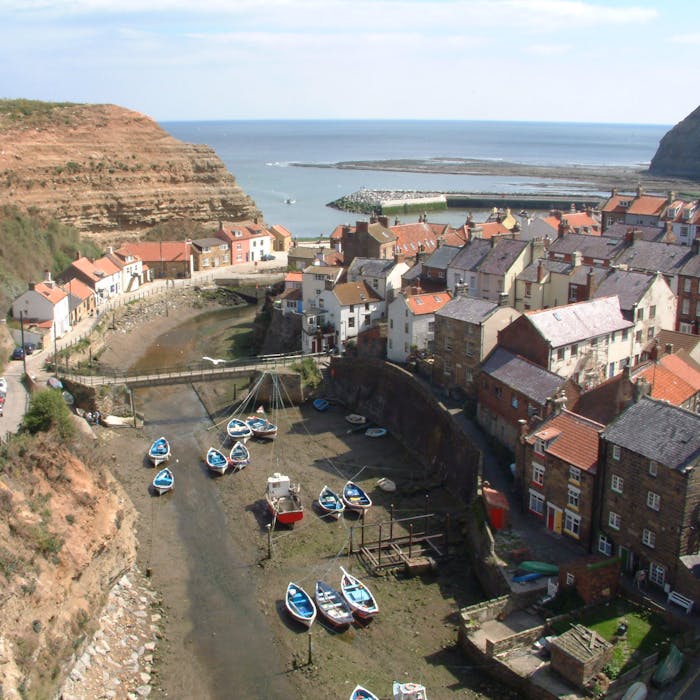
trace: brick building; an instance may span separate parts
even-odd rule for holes
[[[682,332],[700,335],[700,239],[693,241],[691,250],[695,253],[683,266],[679,272],[677,316],[675,329]]]

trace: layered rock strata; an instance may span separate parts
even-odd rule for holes
[[[700,182],[700,106],[689,115],[667,132],[661,140],[658,148],[651,162],[649,170],[652,175],[668,177],[683,178]]]

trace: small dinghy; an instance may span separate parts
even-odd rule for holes
[[[229,466],[229,461],[221,451],[213,447],[210,447],[206,455],[206,463],[210,471],[219,474],[224,474]]]
[[[348,414],[346,417],[346,421],[354,425],[364,425],[366,422],[366,417],[358,414]]]
[[[393,480],[383,477],[376,482],[378,487],[382,490],[386,492],[395,492],[397,488],[396,484]]]
[[[160,495],[168,491],[173,490],[174,484],[174,476],[172,471],[167,467],[160,470],[153,479],[153,486],[155,491]]]
[[[285,605],[291,616],[295,619],[308,627],[312,625],[316,617],[317,611],[313,600],[307,592],[297,584],[290,582],[287,587],[285,598]]]
[[[253,432],[250,426],[243,419],[233,418],[227,423],[227,433],[228,437],[235,441],[240,441],[244,443],[251,437],[253,436]]]
[[[373,693],[362,686],[357,685],[350,695],[350,700],[379,700],[379,697]]]
[[[378,613],[379,609],[375,599],[368,587],[340,566],[342,572],[341,581],[341,593],[355,615],[363,619],[369,619]]]
[[[352,611],[340,593],[325,582],[318,580],[315,585],[315,589],[314,600],[319,614],[329,623],[336,628],[348,627],[354,620]]]
[[[317,411],[322,412],[326,411],[330,408],[330,404],[327,399],[322,398],[318,398],[313,401],[313,406]]]
[[[229,458],[229,462],[234,468],[237,471],[242,469],[250,463],[250,453],[248,449],[242,441],[237,441],[230,450]]]
[[[403,683],[397,681],[393,681],[393,700],[428,700],[427,692],[424,686],[418,683],[409,682]]]
[[[340,518],[345,508],[345,505],[340,497],[325,484],[319,495],[318,500],[319,507],[323,511],[324,515],[328,515],[336,519]]]
[[[386,428],[377,427],[375,428],[368,428],[365,432],[365,436],[372,438],[378,438],[386,436],[388,432]]]
[[[357,512],[366,511],[372,505],[372,501],[365,491],[354,482],[348,481],[343,488],[342,499],[347,509]]]
[[[148,456],[152,463],[156,466],[166,461],[170,458],[171,454],[169,443],[165,437],[160,437],[154,441],[149,449]]]
[[[525,572],[539,573],[544,575],[553,576],[558,575],[559,571],[559,566],[557,565],[539,561],[522,561],[518,566],[518,568]]]
[[[275,438],[278,430],[277,426],[268,421],[264,416],[251,416],[246,419],[246,422],[252,431],[254,437],[258,438],[271,439]]]

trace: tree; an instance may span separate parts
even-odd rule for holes
[[[70,410],[64,400],[60,390],[49,389],[35,392],[31,398],[29,408],[24,417],[22,428],[32,434],[49,431],[54,427],[62,439],[67,440],[74,436],[74,426],[71,420]]]

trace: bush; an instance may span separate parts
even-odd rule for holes
[[[33,435],[39,432],[47,432],[54,428],[64,441],[74,437],[75,429],[71,420],[70,411],[64,400],[60,391],[48,389],[34,393],[31,398],[29,408],[23,419],[22,428]]]

